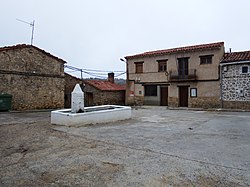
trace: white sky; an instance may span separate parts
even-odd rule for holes
[[[47,0],[1,0],[0,13],[0,21],[1,25],[0,34],[0,47],[14,45],[23,43],[30,44],[31,28],[32,27],[15,19],[20,19],[28,22],[35,21],[34,45],[56,56],[65,60],[69,65],[87,69],[96,69],[114,71],[120,70],[125,72],[125,64],[119,60],[121,57],[158,49],[165,49],[189,45],[224,41],[226,50],[231,47],[233,51],[250,50],[250,0],[244,0],[145,0]]]

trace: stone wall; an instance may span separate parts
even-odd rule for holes
[[[250,109],[250,72],[246,73],[242,73],[241,71],[243,66],[248,66],[250,70],[250,63],[245,63],[247,64],[241,64],[229,65],[223,66],[222,71],[222,87],[223,107],[226,108],[249,109]]]
[[[168,106],[171,107],[178,107],[179,105],[179,101],[178,97],[168,97]]]
[[[128,100],[126,105],[133,106],[140,106],[144,105],[144,97],[142,96],[133,96],[129,97],[129,100]]]
[[[0,53],[0,92],[11,94],[13,96],[12,101],[12,110],[25,110],[38,109],[59,108],[63,108],[64,104],[64,70],[63,66],[65,62],[62,60],[52,56],[48,53],[33,46],[21,45],[23,46],[17,47],[1,48]]]
[[[16,46],[10,47],[5,50],[4,51],[5,48],[0,49],[0,69],[2,72],[5,71],[10,71],[15,73],[18,72],[23,72],[31,74],[35,74],[39,75],[64,76],[64,61],[34,46],[25,45],[20,47]]]
[[[64,79],[62,78],[43,77],[35,76],[16,75],[12,74],[0,74],[0,79],[1,83],[0,88],[0,92],[4,92],[13,95],[12,102],[12,110],[23,110],[40,109],[63,108],[64,104]]]
[[[223,106],[224,108],[233,109],[249,110],[250,110],[250,102],[248,101],[223,101]]]
[[[205,108],[203,109],[210,108],[220,108],[221,106],[221,105],[219,97],[198,97],[196,98],[189,98],[189,107],[194,108]]]

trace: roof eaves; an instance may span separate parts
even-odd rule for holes
[[[225,63],[238,62],[246,62],[250,61],[250,51],[241,51],[239,52],[225,53],[223,59],[222,58],[221,63]]]
[[[224,45],[224,42],[219,42],[215,43],[204,44],[189,46],[183,47],[173,48],[162,50],[150,51],[139,54],[128,56],[125,57],[126,60],[131,59],[143,57],[147,57],[160,56],[168,54],[174,54],[182,52],[202,51],[207,50],[211,50],[219,48]]]

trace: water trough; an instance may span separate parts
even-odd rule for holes
[[[64,109],[56,110],[51,112],[51,123],[54,124],[69,126],[74,126],[90,124],[103,123],[111,122],[128,119],[131,118],[131,107],[126,106],[114,105],[105,105],[89,107],[84,107],[84,95],[79,85],[77,84],[74,89],[72,93],[72,97],[71,108],[69,109]]]

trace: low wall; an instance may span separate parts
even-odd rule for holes
[[[250,110],[250,101],[223,101],[223,108],[230,109],[239,109],[246,110]]]

